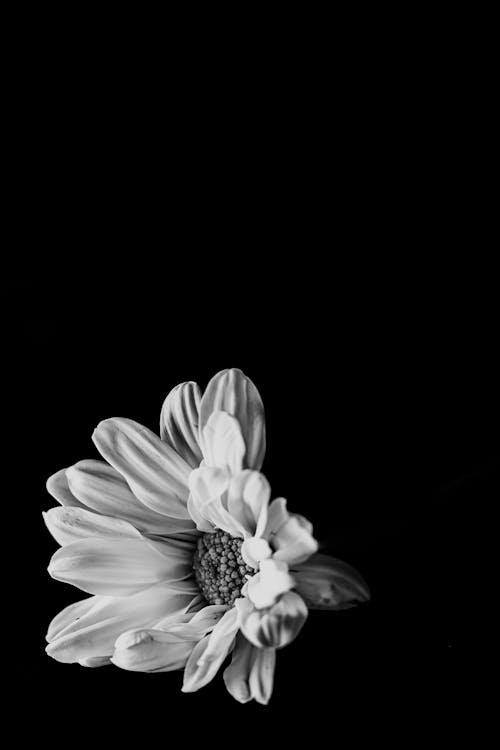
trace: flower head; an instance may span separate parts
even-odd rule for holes
[[[157,672],[184,669],[183,692],[194,692],[210,682],[231,652],[233,658],[223,674],[227,689],[240,703],[253,699],[267,704],[272,691],[276,650],[295,638],[307,618],[308,608],[342,609],[369,598],[366,585],[354,568],[318,553],[311,523],[302,516],[288,512],[284,498],[271,499],[270,485],[260,471],[265,453],[265,427],[263,403],[255,386],[240,370],[229,369],[216,374],[202,396],[196,383],[183,383],[172,390],[161,409],[160,437],[138,423],[122,418],[104,420],[95,430],[92,439],[105,461],[84,460],[51,476],[46,487],[61,505],[43,514],[47,527],[61,547],[53,556],[48,571],[56,579],[69,583],[92,595],[60,611],[49,626],[47,652],[57,660],[93,667],[111,664],[132,671]]]

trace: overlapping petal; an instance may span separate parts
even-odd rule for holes
[[[195,692],[210,682],[217,672],[233,644],[239,625],[238,609],[234,607],[226,612],[210,634],[201,639],[194,648],[186,664],[182,692]]]
[[[247,584],[247,596],[257,609],[263,609],[272,606],[282,595],[293,588],[294,584],[293,577],[289,574],[287,564],[281,561],[267,558],[262,560],[259,567],[259,572],[250,579]]]
[[[232,477],[228,490],[227,508],[230,513],[251,536],[261,536],[266,526],[268,511],[268,506],[271,493],[270,485],[264,475],[257,471],[245,470]]]
[[[73,494],[69,487],[66,473],[67,469],[59,470],[49,477],[46,483],[46,489],[62,506],[80,507],[85,508]]]
[[[63,507],[55,507],[42,514],[47,528],[58,543],[63,546],[83,539],[94,538],[136,539],[142,539],[140,532],[126,521],[101,515],[78,507]]]
[[[275,649],[261,648],[256,648],[239,633],[233,652],[231,663],[224,671],[223,678],[228,691],[239,703],[245,703],[252,699],[262,704],[267,704],[271,696],[273,686],[275,663]]]
[[[188,489],[188,479],[191,468],[180,455],[151,431],[132,420],[120,418],[113,418],[102,421],[94,431],[92,438],[102,456],[118,471],[123,475],[138,500],[156,513],[174,518],[185,519],[189,517],[187,509]]]
[[[192,572],[192,558],[184,548],[164,542],[164,555],[143,539],[88,538],[70,543],[60,549],[53,555],[48,570],[51,576],[58,580],[69,583],[89,593],[107,596],[129,596],[162,581],[171,582],[186,581],[181,587],[183,591],[196,593],[195,582],[190,580]]]
[[[290,514],[286,508],[286,499],[277,497],[270,505],[266,527],[263,534],[275,551],[274,557],[291,565],[301,563],[317,551],[318,545],[312,534],[312,524],[300,514]]]
[[[242,470],[243,458],[245,454],[245,446],[238,421],[229,414],[223,411],[214,411],[210,416],[203,430],[204,458],[207,466],[220,467],[229,473],[234,474]]]
[[[266,444],[265,437],[265,423],[263,402],[257,389],[250,379],[244,375],[241,370],[232,368],[222,371],[216,374],[209,383],[203,395],[200,405],[200,442],[205,459],[207,458],[203,431],[212,413],[216,411],[223,411],[236,418],[240,426],[246,450],[244,460],[244,467],[259,470],[263,462]]]
[[[66,470],[66,477],[70,491],[84,507],[105,515],[120,518],[129,522],[142,532],[156,534],[166,534],[185,532],[193,530],[194,524],[190,518],[174,518],[154,511],[142,503],[135,497],[123,475],[104,461],[90,460],[81,460],[73,466]]]
[[[199,443],[199,408],[201,397],[200,389],[196,383],[190,381],[178,385],[169,393],[162,407],[160,419],[160,431],[161,439],[172,447],[193,469],[198,467],[203,457]]]
[[[296,592],[290,591],[282,596],[271,608],[259,610],[255,609],[249,611],[242,617],[241,628],[244,635],[251,643],[260,648],[280,648],[291,642],[297,635],[305,623],[308,613],[307,608],[302,598]]]
[[[209,631],[214,627],[224,614],[226,607],[213,605],[206,607],[201,611],[191,616],[189,621],[185,622],[186,615],[179,617],[172,617],[168,626],[161,629],[135,630],[124,633],[116,640],[112,662],[122,668],[134,671],[150,671],[161,672],[170,671],[184,667],[188,658],[197,642]]]
[[[120,634],[133,628],[152,627],[157,622],[174,614],[179,615],[186,611],[193,599],[193,594],[184,594],[173,591],[168,584],[162,583],[132,596],[119,598],[103,596],[94,596],[69,606],[56,616],[50,626],[47,636],[50,642],[46,650],[49,655],[60,662],[70,663],[93,657],[113,655],[114,643]]]

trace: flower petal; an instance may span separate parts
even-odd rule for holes
[[[62,469],[50,476],[46,483],[46,489],[61,505],[75,507],[84,507],[72,493],[69,487],[66,475],[66,469]]]
[[[224,606],[210,605],[194,615],[171,616],[168,625],[161,629],[137,630],[128,632],[120,636],[116,642],[113,661],[117,666],[134,671],[149,671],[162,672],[183,668],[196,643],[209,631],[212,630],[228,608]],[[185,618],[191,618],[190,622],[185,622]]]
[[[245,703],[252,699],[262,704],[267,704],[272,693],[276,655],[274,648],[254,648],[240,632],[236,639],[236,644],[233,651],[231,663],[224,671],[223,678],[228,691],[239,703]]]
[[[246,638],[240,633],[238,633],[230,665],[224,670],[223,677],[224,682],[229,693],[240,703],[245,703],[251,700],[252,696],[249,684],[249,679],[254,648]]]
[[[42,513],[47,528],[58,543],[63,546],[87,538],[119,538],[142,539],[141,534],[130,524],[125,521],[105,516],[77,507],[58,507]]]
[[[112,663],[110,658],[107,656],[94,656],[96,657],[91,657],[79,660],[79,664],[86,667],[93,668],[109,665]]]
[[[286,500],[282,498],[277,498],[270,504],[267,522],[263,535],[275,550],[274,557],[279,560],[283,560],[289,564],[298,564],[304,561],[318,550],[318,544],[312,535],[313,525],[300,514],[290,514],[286,508]]]
[[[124,519],[141,531],[148,533],[164,534],[177,533],[194,529],[190,518],[178,519],[159,514],[147,507],[136,498],[123,476],[116,469],[102,461],[92,460],[83,460],[66,470],[67,481],[73,495],[86,507],[105,515]]]
[[[71,604],[65,608],[54,617],[49,626],[46,638],[49,643],[58,637],[67,627],[76,622],[84,615],[88,613],[103,597],[92,596]]]
[[[294,574],[297,589],[306,602],[308,608],[319,609],[340,610],[350,608],[368,600],[370,596],[368,586],[356,569],[344,562],[323,554],[317,554],[298,567]]]
[[[260,470],[265,452],[265,423],[263,402],[254,384],[238,369],[227,369],[216,374],[209,383],[203,395],[200,405],[200,442],[203,453],[206,459],[206,450],[203,431],[213,411],[223,411],[235,417],[239,424],[246,448],[245,461],[245,467]]]
[[[227,507],[230,514],[248,531],[251,536],[261,536],[266,526],[268,511],[268,505],[271,492],[270,486],[264,475],[256,471],[246,470],[234,475],[228,489],[228,500]]]
[[[280,648],[291,642],[302,628],[308,615],[307,607],[299,595],[291,591],[282,596],[271,608],[262,610],[254,610],[246,613],[242,618],[241,629],[246,638],[253,644],[260,648]]]
[[[161,554],[143,539],[99,539],[91,538],[81,541],[73,542],[61,548],[53,555],[48,570],[51,576],[57,580],[69,583],[89,593],[110,596],[129,596],[162,581],[170,582],[186,580],[182,590],[197,592],[194,581],[188,580],[192,573],[192,560],[183,548],[165,544],[168,549],[168,554]]]
[[[184,673],[183,692],[195,692],[212,680],[226,657],[233,643],[239,624],[238,610],[234,607],[227,611],[212,631],[210,635],[206,636],[196,645],[187,662]]]
[[[112,656],[114,643],[120,634],[133,628],[150,627],[161,619],[174,614],[180,615],[186,610],[193,598],[192,594],[181,594],[173,592],[168,584],[162,583],[132,596],[119,598],[95,596],[70,606],[54,618],[49,630],[52,639],[46,650],[50,656],[61,662],[70,663],[96,656]]]
[[[201,397],[200,389],[195,382],[186,382],[178,385],[169,393],[163,405],[160,420],[160,429],[161,439],[168,444],[193,468],[197,468],[202,460],[202,455],[198,440],[199,424],[199,408]]]
[[[288,571],[288,567],[286,563],[272,559],[263,559],[260,563],[260,569],[258,573],[248,580],[247,589],[247,596],[257,609],[263,609],[272,606],[279,598],[284,593],[290,590],[294,587],[294,582]]]
[[[140,629],[128,631],[120,635],[115,643],[114,651],[112,659],[113,664],[123,669],[132,671],[151,672],[165,672],[180,669],[184,667],[196,643],[196,640],[186,640],[179,635],[155,629]]]
[[[265,560],[271,556],[272,552],[267,541],[259,537],[249,537],[243,541],[240,552],[245,563],[257,570],[261,561]]]
[[[188,478],[191,468],[174,450],[148,429],[131,420],[120,418],[115,418],[102,421],[93,432],[93,440],[103,457],[118,471],[125,477],[134,494],[142,503],[155,512],[175,518],[185,519],[189,517],[186,505],[188,496]]]
[[[252,697],[260,704],[267,705],[272,694],[276,659],[276,652],[274,648],[259,648],[253,650],[251,668],[249,679],[249,686]]]
[[[207,531],[211,531],[216,527],[222,529],[233,536],[243,537],[247,534],[242,526],[225,508],[222,497],[229,485],[230,475],[224,468],[203,466],[191,473],[189,483],[192,497],[188,500],[189,510],[197,521],[197,528]],[[209,524],[208,528],[202,528],[199,519],[204,519]]]
[[[207,466],[219,467],[233,474],[241,471],[243,459],[245,452],[245,446],[239,424],[235,418],[223,411],[216,411],[211,414],[203,431],[203,437],[205,449],[205,461]]]

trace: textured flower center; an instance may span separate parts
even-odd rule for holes
[[[240,552],[243,539],[233,537],[219,529],[214,533],[207,533],[199,537],[194,557],[193,564],[196,580],[203,595],[210,604],[227,604],[232,605],[239,596],[242,587],[246,581],[245,575],[255,575],[255,570],[245,564]]]

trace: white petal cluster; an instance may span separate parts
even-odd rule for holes
[[[284,498],[271,499],[271,489],[261,470],[265,452],[264,406],[255,385],[238,369],[229,369],[214,375],[203,395],[195,382],[182,383],[172,390],[162,405],[159,436],[130,419],[114,418],[99,423],[92,438],[104,461],[85,460],[55,473],[47,482],[47,489],[61,505],[44,513],[45,523],[60,547],[48,565],[52,578],[71,584],[92,596],[67,607],[54,618],[47,634],[47,653],[59,661],[95,667],[111,664],[132,671],[160,672],[184,669],[183,692],[194,692],[212,680],[230,652],[232,660],[223,675],[228,692],[241,703],[252,699],[267,704],[272,692],[276,650],[293,641],[307,618],[308,608],[342,609],[368,599],[367,585],[351,566],[320,554],[310,523],[302,516],[288,512]],[[201,595],[193,571],[193,558],[198,537],[220,530],[241,540],[241,557],[255,574],[249,576],[233,606],[207,603]]]

